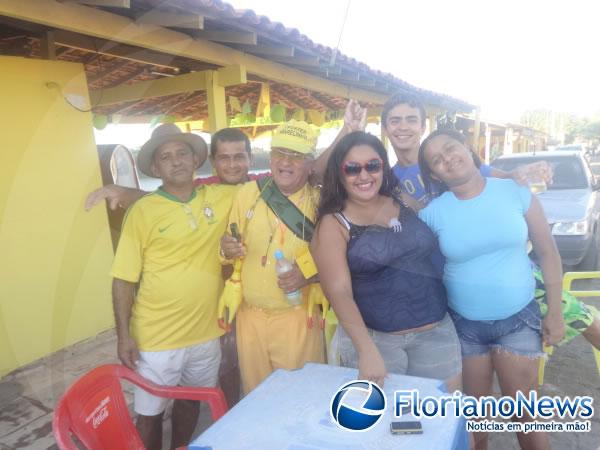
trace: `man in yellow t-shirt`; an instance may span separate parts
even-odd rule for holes
[[[217,300],[223,285],[218,257],[219,238],[224,233],[233,195],[237,188],[233,186],[219,185],[194,187],[194,172],[207,158],[207,145],[198,135],[181,132],[174,124],[165,124],[156,128],[151,138],[142,148],[138,156],[138,168],[147,175],[162,178],[163,185],[155,192],[145,195],[128,210],[111,272],[113,278],[113,300],[118,341],[118,356],[124,364],[157,384],[165,385],[216,386],[220,357],[219,337],[223,334],[217,323]],[[137,428],[147,449],[160,449],[162,441],[162,417],[167,401],[153,396],[140,389],[136,389],[134,410],[138,413]],[[173,422],[172,449],[188,444],[199,413],[198,402],[178,400],[174,403],[172,418]],[[139,281],[137,295],[134,288]]]
[[[230,236],[226,235],[221,240],[222,255],[225,259],[244,256],[241,275],[244,300],[236,317],[237,342],[243,390],[246,394],[253,389],[276,368],[295,369],[302,367],[306,362],[324,362],[323,334],[319,327],[307,327],[306,303],[307,291],[313,279],[305,279],[297,264],[293,264],[293,269],[285,274],[277,275],[274,252],[279,249],[288,261],[293,262],[300,256],[308,252],[308,242],[288,227],[279,212],[270,207],[263,199],[257,182],[249,182],[242,186],[234,200],[229,222],[237,223],[242,233],[243,246]],[[319,197],[318,189],[307,183],[313,167],[317,133],[305,122],[290,121],[274,131],[271,146],[271,163],[272,179],[267,179],[263,189],[268,189],[270,183],[301,212],[300,222],[314,221]],[[302,289],[304,298],[301,305],[293,306],[285,294]]]

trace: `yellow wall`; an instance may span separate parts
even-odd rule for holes
[[[101,184],[98,159],[89,112],[81,112],[68,105],[57,88],[47,86],[48,81],[58,83],[71,100],[85,107],[89,100],[83,66],[79,64],[0,56],[0,195],[0,376],[16,368],[112,326],[109,270],[112,259],[112,250],[105,210],[102,206],[89,213],[82,211],[85,194]]]

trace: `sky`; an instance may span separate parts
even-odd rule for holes
[[[518,121],[523,110],[543,108],[583,115],[600,114],[600,1],[564,0],[560,1],[512,0],[428,0],[311,0],[293,1],[257,0],[229,0],[236,9],[251,9],[289,27],[297,28],[315,42],[335,48],[340,41],[339,51],[367,64],[372,68],[388,72],[416,86],[450,95],[481,106],[483,115],[489,119]],[[344,14],[349,2],[348,14],[340,40]]]

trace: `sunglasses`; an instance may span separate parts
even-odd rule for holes
[[[298,162],[306,160],[306,155],[301,153],[292,151],[290,152],[284,150],[278,149],[272,149],[271,153],[271,157],[278,160],[282,160],[286,158],[293,162]]]
[[[367,173],[372,174],[378,173],[382,170],[383,166],[383,162],[380,158],[375,158],[368,161],[365,164],[361,164],[357,162],[350,161],[343,164],[342,169],[343,173],[347,176],[356,176],[362,172],[363,168]]]

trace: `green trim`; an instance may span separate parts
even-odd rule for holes
[[[172,201],[179,203],[188,203],[194,199],[196,197],[198,188],[194,187],[194,188],[191,195],[189,199],[185,201],[183,201],[169,193],[163,189],[162,184],[156,191],[157,194]]]
[[[310,242],[314,232],[315,224],[291,201],[282,193],[273,181],[272,177],[267,177],[256,180],[260,193],[258,197],[263,199],[268,206],[279,219],[298,237],[306,242]]]

